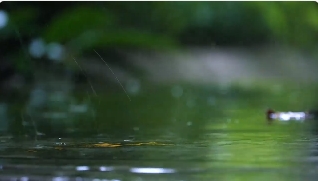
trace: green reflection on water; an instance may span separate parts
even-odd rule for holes
[[[207,174],[199,176],[200,179],[237,180],[303,180],[301,170],[305,167],[304,164],[299,162],[308,147],[308,142],[304,141],[312,134],[308,128],[312,127],[312,123],[291,122],[285,123],[275,121],[273,125],[266,122],[265,115],[266,106],[270,105],[284,111],[305,110],[315,105],[315,93],[316,88],[310,87],[299,89],[290,87],[282,87],[281,92],[274,92],[267,90],[264,94],[260,94],[258,98],[254,99],[249,99],[245,97],[239,97],[229,102],[237,106],[231,107],[225,107],[223,110],[223,117],[221,117],[217,124],[209,124],[207,130],[211,132],[211,138],[213,137],[214,141],[209,143],[210,152],[207,157],[217,161],[207,163],[206,167],[215,167],[224,169],[226,171],[216,174]],[[212,133],[217,129],[219,133]],[[233,167],[239,170],[232,171]]]
[[[131,97],[132,101],[128,100],[126,95],[121,91],[107,92],[100,88],[98,96],[88,95],[79,91],[77,96],[89,96],[96,114],[95,118],[79,117],[70,124],[76,132],[65,136],[69,138],[84,137],[91,137],[90,145],[95,145],[95,147],[85,149],[73,147],[69,154],[61,155],[57,154],[61,150],[51,151],[43,151],[41,156],[54,157],[61,159],[66,155],[79,159],[114,160],[133,160],[135,165],[141,165],[159,167],[188,168],[206,171],[191,175],[192,179],[208,180],[212,179],[227,180],[259,180],[272,179],[287,180],[299,178],[298,165],[297,159],[303,156],[308,143],[299,141],[309,136],[308,128],[310,123],[283,123],[276,122],[271,125],[267,125],[264,112],[268,106],[281,110],[305,110],[316,105],[315,96],[316,86],[286,86],[282,85],[278,87],[264,86],[254,86],[249,88],[237,86],[222,88],[211,86],[196,86],[182,85],[182,96],[173,97],[172,90],[176,85],[166,86],[157,86],[149,84],[143,88],[140,93]],[[119,142],[129,138],[133,142],[123,144]],[[68,147],[61,149],[67,154]],[[87,156],[79,156],[84,152]],[[286,169],[291,173],[286,175]],[[95,148],[99,146],[105,150]],[[54,133],[50,136],[57,137]]]

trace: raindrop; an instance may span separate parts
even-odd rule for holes
[[[182,96],[183,92],[183,88],[180,86],[174,86],[171,90],[172,96],[176,98],[180,98]]]
[[[49,59],[53,61],[58,62],[62,59],[64,48],[63,50],[63,46],[57,43],[50,43],[47,47],[47,55]]]
[[[42,57],[45,53],[46,49],[45,51],[45,42],[40,38],[36,38],[38,39],[34,39],[29,46],[29,52],[34,58],[38,58]]]
[[[133,130],[135,131],[139,131],[139,127],[134,127]]]
[[[188,123],[187,121],[187,126],[191,126],[192,124],[192,122],[190,120]]]
[[[0,29],[4,28],[7,24],[8,20],[8,16],[6,12],[7,11],[0,10]]]

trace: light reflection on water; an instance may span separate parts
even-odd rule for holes
[[[312,165],[314,158],[303,151],[313,144],[313,140],[304,133],[294,133],[297,135],[288,135],[290,131],[237,131],[215,130],[205,135],[205,139],[192,142],[169,139],[143,140],[123,141],[119,140],[111,141],[107,138],[77,140],[67,139],[60,139],[58,143],[52,140],[14,142],[2,139],[0,153],[1,173],[0,180],[11,180],[15,178],[22,180],[104,180],[210,180],[231,180],[235,179],[252,180],[266,180],[271,179],[280,180],[313,180],[318,172],[317,167]]]
[[[77,138],[71,136],[54,139],[50,138],[40,138],[36,141],[32,140],[15,140],[8,138],[0,138],[0,180],[65,180],[139,180],[267,180],[314,180],[317,176],[316,136],[306,129],[312,125],[305,123],[275,123],[271,125],[266,124],[264,116],[264,105],[289,106],[293,108],[305,105],[312,105],[312,97],[304,97],[301,102],[292,102],[285,99],[282,94],[274,95],[260,91],[245,91],[235,87],[219,94],[208,89],[203,91],[181,86],[173,86],[172,88],[159,90],[150,87],[147,94],[136,95],[132,101],[128,102],[124,94],[100,95],[92,100],[97,116],[93,119],[80,115],[66,121],[75,120],[74,124],[68,124],[67,127],[77,126],[79,130],[92,132],[98,136],[93,137]],[[296,91],[284,91],[285,98]],[[77,120],[81,120],[80,124],[75,124]]]

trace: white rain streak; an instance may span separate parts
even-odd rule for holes
[[[131,100],[128,94],[123,86],[115,74],[110,67],[106,62],[96,50],[93,51],[101,58],[101,59],[109,69],[111,72],[115,77],[118,82],[127,96],[130,101],[131,101]]]

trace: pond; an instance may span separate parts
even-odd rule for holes
[[[318,87],[311,85],[267,84],[254,84],[250,87],[237,85],[217,86],[197,86],[183,84],[157,85],[147,83],[140,90],[133,93],[128,91],[129,97],[119,88],[110,90],[106,87],[96,88],[96,95],[82,91],[76,91],[76,96],[88,101],[89,107],[85,113],[74,116],[66,115],[67,119],[49,117],[47,109],[35,112],[37,116],[33,116],[37,131],[45,134],[35,137],[28,137],[17,139],[5,135],[0,138],[0,180],[52,180],[57,181],[78,180],[134,180],[138,181],[147,180],[314,180],[318,176],[317,163],[317,138],[314,122],[280,122],[276,121],[272,124],[267,124],[265,117],[265,112],[268,107],[283,110],[304,110],[312,108],[316,103],[315,93]],[[34,131],[32,125],[30,129]]]

